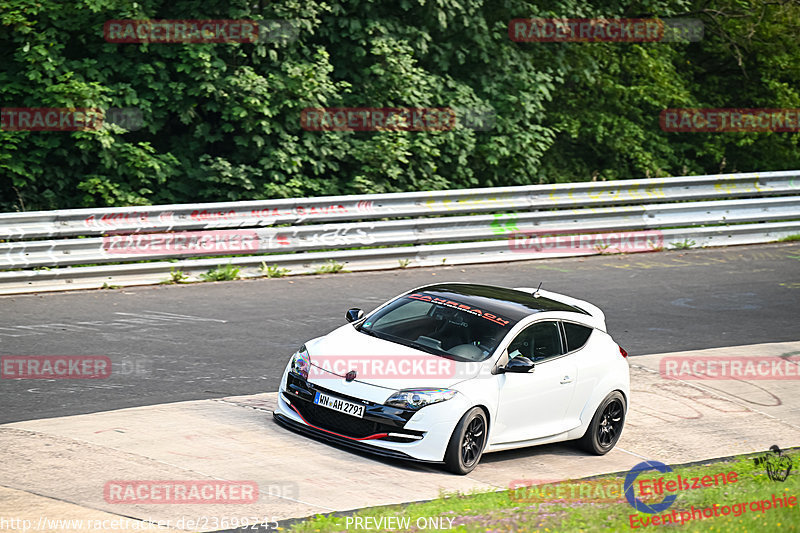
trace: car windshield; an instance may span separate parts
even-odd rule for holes
[[[452,299],[422,292],[401,297],[369,317],[358,329],[363,333],[418,349],[433,354],[461,361],[482,361],[489,357],[515,322],[484,309],[480,309],[458,302],[456,296]]]

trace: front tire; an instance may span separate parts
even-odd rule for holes
[[[624,424],[626,412],[626,403],[622,394],[615,390],[603,400],[594,415],[585,433],[578,441],[579,446],[588,452],[598,455],[604,455],[613,449],[621,434]]]
[[[444,459],[446,469],[454,474],[466,475],[476,467],[480,460],[486,443],[488,432],[488,425],[485,413],[481,408],[475,407],[466,413],[457,424],[448,444]]]

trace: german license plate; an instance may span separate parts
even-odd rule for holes
[[[321,406],[346,414],[359,418],[363,418],[365,408],[364,405],[357,404],[343,399],[337,398],[318,392],[317,392],[314,399],[314,403]]]

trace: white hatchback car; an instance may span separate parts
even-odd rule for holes
[[[626,352],[607,334],[604,313],[594,305],[571,297],[532,288],[506,288],[476,284],[448,283],[420,287],[396,297],[365,316],[359,308],[347,311],[348,323],[326,335],[309,341],[292,356],[282,377],[275,419],[283,425],[320,438],[386,456],[443,464],[453,473],[466,474],[476,467],[483,453],[576,439],[588,452],[601,455],[611,450],[621,435],[630,396],[629,369]]]

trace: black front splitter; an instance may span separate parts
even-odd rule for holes
[[[401,451],[385,449],[375,446],[371,446],[360,441],[351,439],[311,427],[296,421],[274,410],[273,415],[276,422],[282,426],[314,438],[318,440],[322,440],[340,445],[345,447],[383,457],[429,464],[442,464],[444,461],[430,461],[417,459]]]

